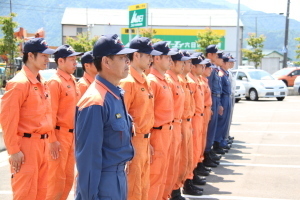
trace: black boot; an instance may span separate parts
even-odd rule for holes
[[[199,162],[197,166],[194,170],[194,174],[201,176],[208,176],[209,174],[209,172],[205,170],[205,168],[199,165]]]
[[[212,160],[220,160],[222,156],[218,156],[212,149],[210,152],[210,156]]]
[[[234,139],[234,137],[228,136],[228,139],[233,141]]]
[[[197,168],[199,167],[202,168],[210,173],[212,170],[210,167],[205,167],[203,163],[201,162],[202,163],[198,163]]]
[[[175,190],[172,191],[170,200],[185,200],[185,198],[181,196],[180,187],[179,189]]]
[[[210,157],[210,153],[208,152],[204,152],[204,161],[203,162],[204,166],[211,167],[217,167],[218,165],[214,163],[212,159]]]
[[[193,179],[193,184],[196,185],[205,185],[206,184],[206,180],[201,179],[200,177],[194,174]]]
[[[219,142],[214,142],[213,147],[213,151],[218,154],[225,154],[225,152],[220,146]]]
[[[204,193],[202,192],[203,190],[204,189],[198,187],[193,185],[193,184],[191,179],[187,179],[184,184],[183,189],[183,194],[194,195],[196,196],[200,196]],[[202,189],[201,191],[200,189]]]

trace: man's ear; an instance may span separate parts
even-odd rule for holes
[[[104,64],[102,66],[109,69],[110,67],[110,59],[109,61],[108,57],[104,56],[103,55],[101,63]]]

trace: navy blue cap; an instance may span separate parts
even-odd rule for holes
[[[196,52],[191,55],[191,56],[195,58],[199,58],[199,55],[202,59],[203,61],[205,58],[203,53],[201,52]]]
[[[160,42],[155,42],[157,43],[153,44],[154,49],[158,51],[162,52],[162,55],[174,55],[178,53],[173,51],[169,48],[169,47],[168,43],[164,41],[158,41]]]
[[[25,41],[23,52],[26,53],[32,52],[33,53],[35,52],[47,54],[54,54],[55,50],[48,48],[48,46],[45,39],[43,38],[35,38],[31,39],[26,42]]]
[[[219,50],[216,45],[210,45],[206,47],[206,53],[221,53],[224,51]]]
[[[217,53],[219,59],[223,59],[224,55],[222,51],[221,53]]]
[[[229,53],[225,55],[229,58],[228,62],[236,62],[236,59]]]
[[[210,59],[206,59],[202,61],[204,62],[200,64],[205,64],[205,67],[212,67],[212,64]]]
[[[137,52],[144,53],[156,56],[161,55],[162,55],[162,52],[154,50],[152,43],[150,39],[146,37],[137,37],[139,38],[135,38],[130,42],[130,46],[129,47],[133,49],[137,49]]]
[[[172,55],[171,56],[172,60],[175,61],[184,61],[189,60],[192,58],[184,56],[182,51],[180,49],[176,48],[175,48],[170,49],[178,54]]]
[[[199,55],[196,59],[192,59],[192,63],[193,65],[200,64],[201,64],[201,63],[204,59]]]
[[[198,57],[194,56],[189,52],[185,50],[186,51],[182,51],[182,52],[185,57],[189,57],[190,59],[194,59]]]
[[[83,54],[82,52],[75,52],[73,48],[69,45],[65,44],[66,45],[63,45],[57,48],[54,54],[55,58],[56,59],[60,58],[64,58],[72,56],[79,56]]]
[[[93,50],[93,54],[94,58],[95,58],[112,55],[116,55],[129,54],[137,51],[136,49],[126,48],[125,48],[118,35],[116,34],[110,34],[106,35],[102,35],[94,45]]]
[[[81,58],[81,63],[83,67],[85,63],[92,63],[94,59],[92,52],[93,51],[90,51],[86,52],[83,54]]]

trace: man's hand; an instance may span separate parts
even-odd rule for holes
[[[50,154],[52,158],[53,159],[55,160],[59,158],[59,152],[61,151],[60,144],[58,141],[54,141],[56,142],[49,143],[49,146]]]
[[[224,108],[221,106],[219,106],[218,114],[222,116],[223,114]]]
[[[24,164],[25,160],[24,155],[21,150],[20,152],[13,154],[10,156],[10,163],[14,171],[17,173],[19,172],[22,164]]]
[[[154,149],[151,144],[149,144],[150,152],[150,163],[152,163],[153,162],[152,157],[154,154]]]

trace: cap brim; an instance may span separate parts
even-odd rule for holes
[[[73,53],[66,57],[76,56],[80,56],[84,54],[83,52],[75,52]]]
[[[228,62],[236,62],[236,59],[229,59]]]
[[[199,63],[200,64],[206,64],[211,63],[206,60],[204,60]]]
[[[179,53],[171,50],[166,54],[162,54],[165,55],[175,55]]]
[[[223,53],[223,51],[221,50],[219,50],[215,53]]]
[[[55,52],[55,50],[48,48],[43,51],[38,52],[40,53],[49,54],[54,54]]]
[[[155,56],[158,56],[164,54],[161,52],[156,50],[146,51],[140,51],[138,50],[137,52],[148,54]]]
[[[128,54],[133,53],[139,50],[135,49],[127,48],[123,48],[123,49],[115,54],[114,55]]]
[[[182,61],[186,61],[191,59],[191,57],[184,56],[179,60]]]

